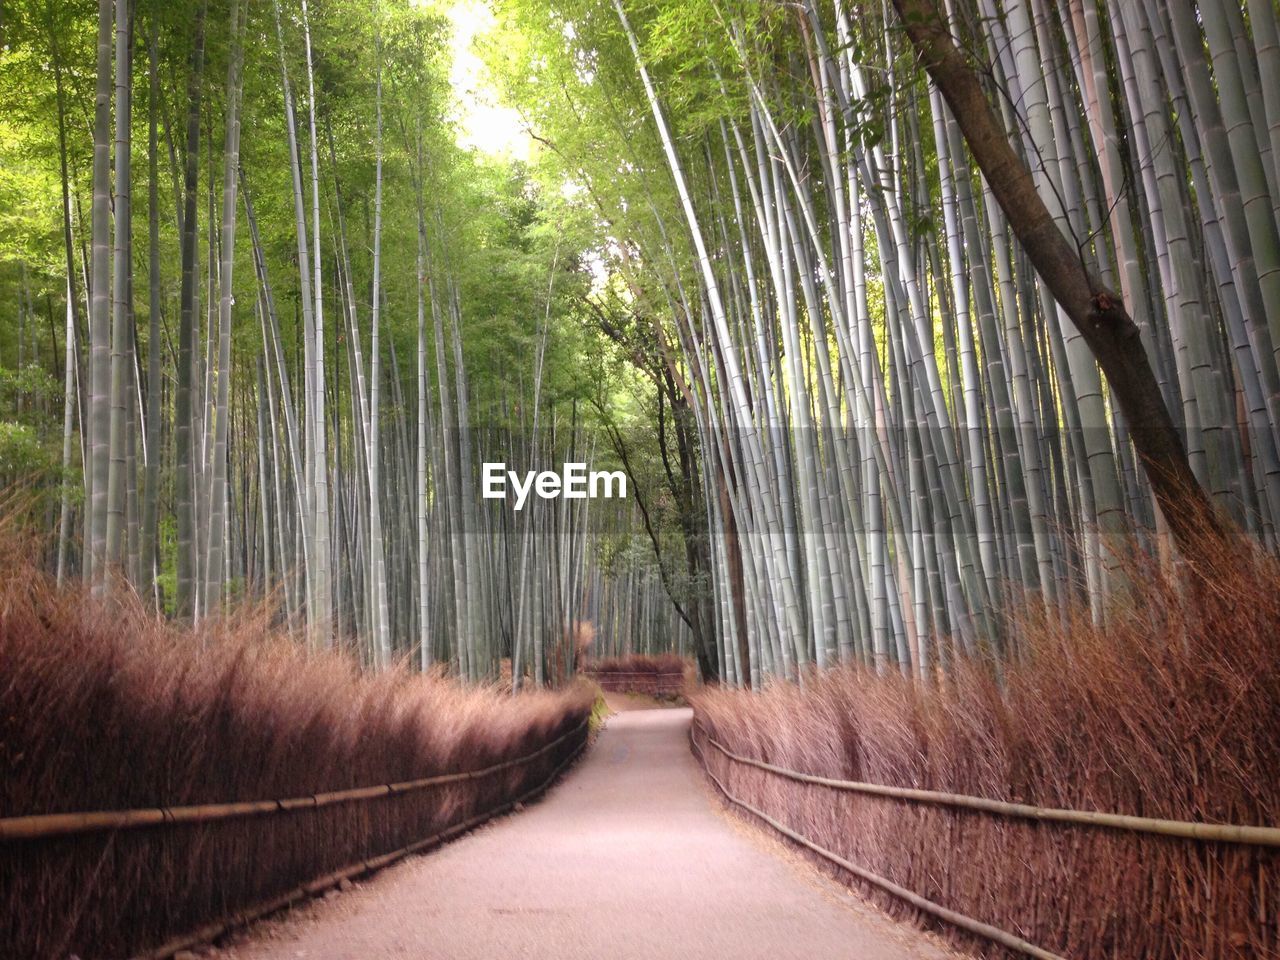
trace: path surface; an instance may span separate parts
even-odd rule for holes
[[[717,810],[687,746],[689,709],[650,709],[616,713],[586,757],[540,802],[428,855],[406,861],[341,894],[254,928],[247,940],[217,953],[228,960],[369,960],[404,957],[416,960],[666,960],[947,960],[953,956],[914,930],[890,921],[802,864],[788,861]]]

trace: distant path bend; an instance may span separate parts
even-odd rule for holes
[[[686,741],[692,712],[687,709],[654,709],[616,713],[590,752],[543,800],[427,856],[413,858],[346,893],[316,903],[289,918],[256,926],[246,940],[218,953],[228,960],[507,960],[666,960],[947,960],[953,956],[914,930],[887,920],[834,884],[775,856],[716,811]]]

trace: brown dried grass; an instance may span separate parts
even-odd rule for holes
[[[1215,574],[1196,600],[1153,559],[1128,560],[1130,596],[1097,628],[1083,607],[1050,616],[1028,605],[1016,623],[1029,651],[999,679],[979,664],[963,664],[935,686],[844,668],[810,678],[803,687],[777,684],[758,694],[709,688],[692,697],[698,723],[730,750],[798,771],[837,778],[968,794],[1028,804],[1183,820],[1262,825],[1280,825],[1280,572],[1271,560],[1223,553],[1215,556]],[[826,848],[936,902],[1070,958],[1217,960],[1280,957],[1280,850],[1184,840],[1073,825],[1042,823],[803,785],[736,763],[708,747],[706,762],[731,791]],[[934,920],[865,884],[865,891],[891,912],[934,927]],[[998,957],[1003,951],[955,930],[944,930],[958,944]]]
[[[273,630],[265,613],[249,611],[232,621],[196,631],[158,621],[122,592],[100,601],[77,589],[58,592],[24,559],[32,554],[17,537],[0,540],[0,816],[138,808],[292,797],[481,768],[532,752],[578,726],[592,708],[588,685],[513,697],[494,689],[466,689],[439,676],[421,676],[400,668],[377,675],[362,674],[352,659],[338,654],[308,654]],[[400,848],[503,804],[545,780],[580,744],[574,736],[532,762],[479,780],[454,783],[408,795],[245,819],[0,844],[0,957],[122,957],[275,897],[315,877]]]

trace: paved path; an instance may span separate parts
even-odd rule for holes
[[[585,758],[540,802],[428,855],[411,859],[346,892],[317,902],[284,919],[258,925],[245,940],[218,953],[228,960],[379,960],[384,957],[426,960],[666,960],[945,960],[953,956],[911,929],[888,920],[803,865],[785,860],[747,829],[717,811],[687,746],[688,709],[651,709],[616,714]]]

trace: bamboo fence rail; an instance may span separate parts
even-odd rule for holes
[[[829,778],[794,771],[735,753],[711,737],[695,722],[694,729],[729,760],[796,781],[842,791],[855,792],[917,802],[967,808],[989,813],[1047,822],[1061,822],[1204,841],[1235,843],[1255,846],[1280,847],[1280,828],[1173,820],[1100,812],[1040,807],[1032,805],[994,800],[968,795]]]
[[[506,812],[544,792],[581,753],[587,743],[585,739],[539,784],[519,796],[435,834],[397,850],[369,859],[361,860],[301,885],[269,901],[238,912],[229,917],[169,941],[158,947],[135,956],[132,960],[167,960],[180,951],[211,941],[228,932],[276,912],[300,900],[317,895],[340,884],[343,880],[380,870],[403,858],[435,848],[487,821]],[[519,760],[527,762],[581,730],[584,722],[540,750]],[[488,773],[496,768],[487,768]]]
[[[602,689],[612,692],[634,692],[655,695],[668,695],[677,694],[684,688],[684,673],[665,671],[601,671],[583,670],[584,675],[590,678],[600,685]]]
[[[320,808],[336,804],[396,796],[450,783],[479,779],[525,764],[552,750],[585,728],[590,719],[586,719],[556,739],[529,754],[476,770],[447,774],[388,784],[326,792],[294,798],[124,810],[29,815],[0,818],[0,842],[36,839],[92,832],[184,823],[200,823],[242,817]]]
[[[683,672],[669,671],[611,671],[607,670],[599,671],[586,668],[583,672],[587,676],[592,678],[609,677],[620,677],[633,678],[638,677],[671,680],[683,681]]]
[[[1004,930],[949,909],[854,863],[804,837],[758,808],[733,795],[707,765],[694,736],[691,743],[707,774],[726,799],[764,821],[781,834],[849,872],[924,911],[953,925],[1040,960],[1067,960],[1067,958],[1040,947]]]

